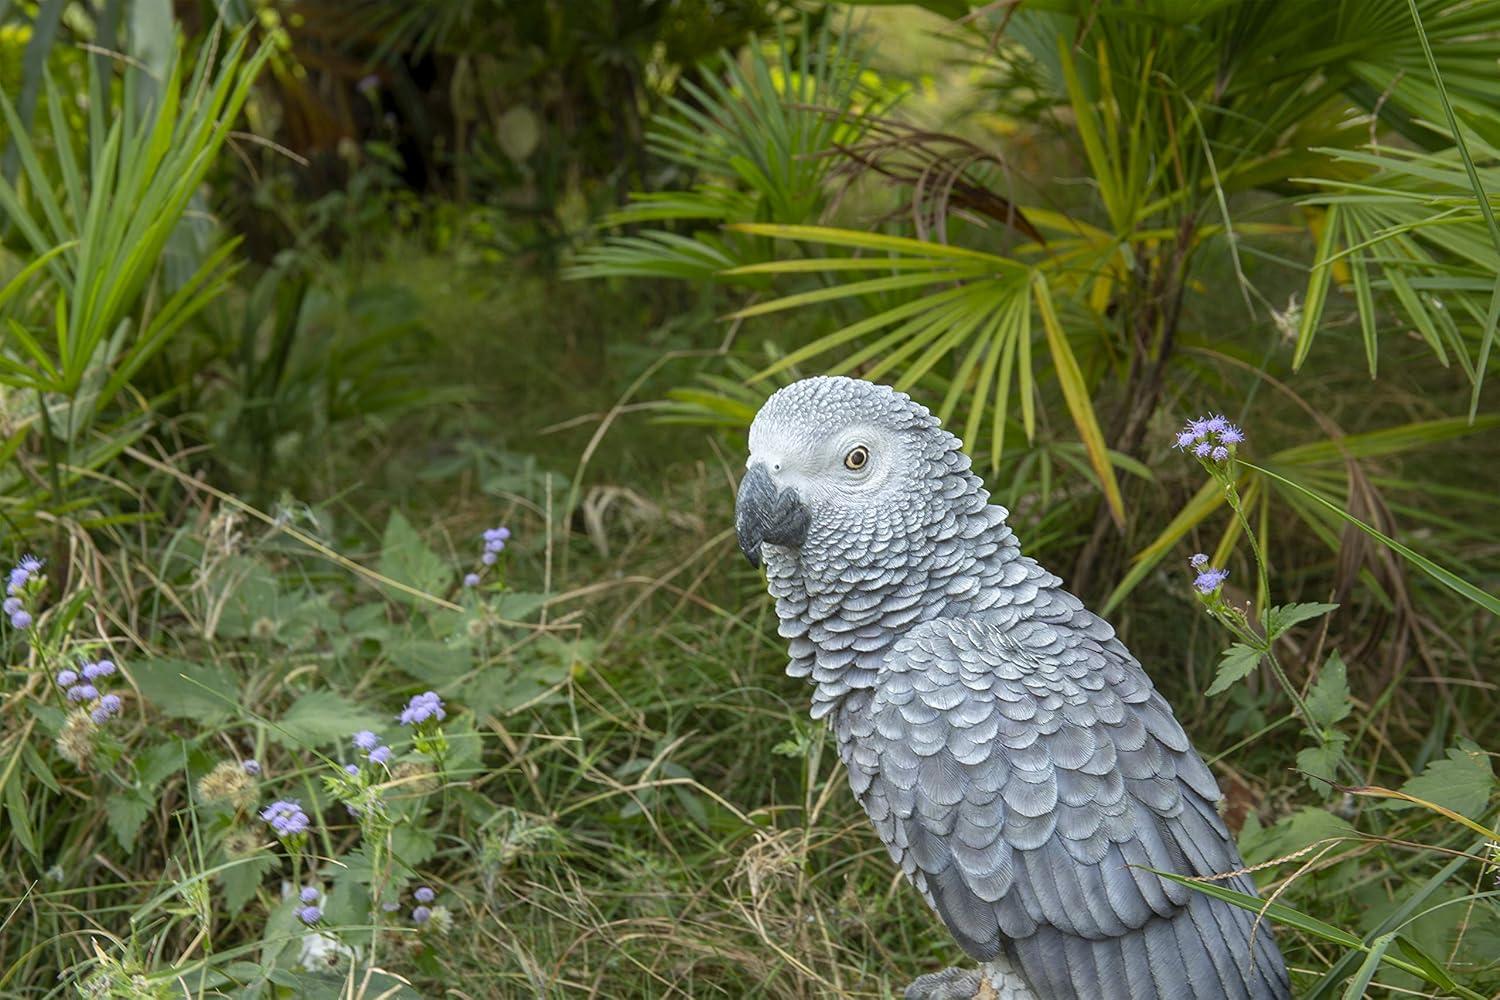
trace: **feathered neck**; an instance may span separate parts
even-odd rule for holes
[[[799,551],[766,546],[767,579],[780,621],[779,632],[789,643],[788,675],[810,679],[814,686],[812,717],[823,718],[852,693],[873,687],[880,664],[889,648],[915,625],[940,617],[961,617],[985,612],[1034,597],[1041,576],[1051,577],[1022,555],[1014,535],[1005,522],[1006,508],[990,504],[982,483],[968,470],[966,458],[940,478],[937,488],[946,494],[943,510],[914,531],[812,539]]]

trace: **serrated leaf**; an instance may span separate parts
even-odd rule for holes
[[[157,710],[169,716],[210,723],[230,715],[240,703],[238,680],[230,666],[219,664],[203,664],[168,658],[161,658],[136,662],[130,666],[130,674],[146,700]]]
[[[1309,783],[1325,799],[1330,798],[1334,790],[1332,783],[1337,779],[1337,768],[1344,755],[1344,750],[1347,744],[1347,737],[1341,734],[1334,734],[1320,746],[1305,748],[1298,753],[1296,760],[1298,769],[1305,772],[1309,777]]]
[[[186,766],[185,755],[181,741],[173,739],[149,748],[136,755],[134,765],[138,781],[143,789],[149,792],[154,791],[163,780]]]
[[[381,574],[428,594],[434,594],[446,588],[453,576],[453,569],[444,559],[428,547],[399,510],[391,513],[384,533],[379,568]]]
[[[1242,855],[1247,864],[1252,865],[1293,853],[1318,842],[1340,837],[1356,837],[1357,833],[1351,824],[1322,808],[1307,807],[1281,819],[1271,826],[1251,832],[1248,824],[1239,842]]]
[[[232,917],[238,914],[255,895],[266,873],[278,867],[279,861],[276,855],[268,851],[261,851],[248,857],[236,859],[216,873],[223,890],[222,902],[228,915]]]
[[[472,667],[472,652],[465,646],[427,639],[406,638],[388,644],[386,648],[387,655],[393,665],[422,683],[437,686],[457,680]]]
[[[1490,758],[1475,744],[1467,740],[1460,740],[1458,746],[1447,750],[1445,759],[1431,761],[1421,774],[1407,781],[1399,790],[1408,795],[1430,802],[1474,820],[1484,813],[1496,783]],[[1394,801],[1386,803],[1389,809],[1411,808],[1412,803]]]
[[[1271,608],[1268,613],[1269,636],[1273,639],[1283,634],[1292,627],[1301,622],[1322,616],[1338,608],[1339,604],[1315,603],[1299,603]]]
[[[1205,694],[1210,697],[1222,693],[1254,671],[1261,656],[1261,651],[1241,643],[1235,643],[1224,652],[1214,681]]]
[[[431,858],[436,851],[436,841],[434,833],[430,829],[420,828],[408,823],[396,826],[391,833],[391,849],[393,857],[403,864],[415,868]]]
[[[379,730],[392,724],[392,717],[379,714],[333,691],[322,690],[305,693],[289,708],[279,721],[279,728],[271,730],[273,738],[289,748],[322,746],[346,738],[354,732],[363,729]]]
[[[1352,708],[1350,691],[1347,681],[1347,668],[1336,650],[1329,656],[1305,700],[1309,712],[1320,725],[1330,727],[1348,716]]]
[[[108,825],[120,846],[127,851],[132,850],[139,831],[150,813],[151,804],[134,794],[127,792],[118,792],[104,797],[104,806]]]

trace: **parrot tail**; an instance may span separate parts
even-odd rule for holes
[[[1092,940],[1045,926],[1029,938],[1009,943],[1009,950],[1041,1000],[1290,1000],[1291,992],[1286,968],[1267,921],[1256,924],[1256,914],[1195,891],[1187,906],[1174,916],[1157,918],[1122,936]],[[1250,895],[1256,891],[1245,875],[1229,880],[1229,887]]]

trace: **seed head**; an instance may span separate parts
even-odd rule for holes
[[[228,802],[237,809],[249,808],[255,797],[255,783],[252,777],[241,764],[234,761],[223,761],[218,764],[198,782],[198,794],[201,799],[212,802]]]
[[[59,754],[75,766],[81,769],[85,768],[94,751],[93,736],[96,727],[87,710],[77,709],[68,715],[55,742],[55,746]]]

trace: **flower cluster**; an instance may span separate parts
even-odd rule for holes
[[[363,730],[354,734],[352,741],[355,748],[365,753],[368,759],[372,764],[384,766],[389,762],[392,752],[389,746],[383,745],[378,737],[373,731]],[[357,768],[351,771],[345,770],[352,775],[359,773]]]
[[[428,691],[411,698],[408,704],[397,718],[402,725],[419,725],[431,719],[441,721],[446,717],[443,702],[436,692]]]
[[[39,574],[44,562],[33,555],[24,555],[9,572],[5,598],[3,602],[3,610],[13,628],[24,630],[33,625],[34,618],[28,604],[40,588]]]
[[[1198,571],[1194,581],[1194,587],[1202,595],[1209,596],[1215,593],[1229,577],[1228,569],[1209,567],[1209,557],[1203,553],[1198,553],[1189,558],[1189,563],[1192,568]]]
[[[260,813],[260,818],[270,825],[278,837],[285,839],[306,832],[309,826],[309,819],[296,800],[280,800],[273,803]]]
[[[321,920],[323,912],[319,904],[322,898],[322,894],[319,889],[313,886],[306,886],[300,890],[299,899],[304,905],[297,910],[297,915],[304,924],[312,925]]]
[[[91,703],[90,716],[95,724],[102,724],[120,713],[123,701],[119,695],[111,693],[102,694],[96,684],[117,673],[117,666],[108,659],[81,662],[78,670],[66,669],[59,671],[54,678],[58,687],[64,690],[66,699],[73,704]]]
[[[1174,447],[1180,450],[1188,451],[1206,463],[1221,464],[1229,460],[1234,453],[1235,447],[1245,441],[1245,436],[1241,429],[1222,416],[1212,415],[1190,421],[1176,434]]]
[[[428,886],[424,885],[415,889],[412,894],[416,904],[410,912],[409,916],[412,922],[419,926],[429,925],[440,931],[446,931],[451,921],[451,915],[446,907],[433,905],[437,896],[435,890]],[[399,898],[394,901],[386,901],[381,904],[382,912],[393,913],[401,909]]]
[[[480,560],[483,567],[492,567],[497,563],[499,555],[506,547],[506,543],[511,534],[507,527],[502,526],[485,530],[482,535],[483,549]],[[480,585],[483,570],[476,572],[469,572],[464,579],[464,585],[471,588]]]

